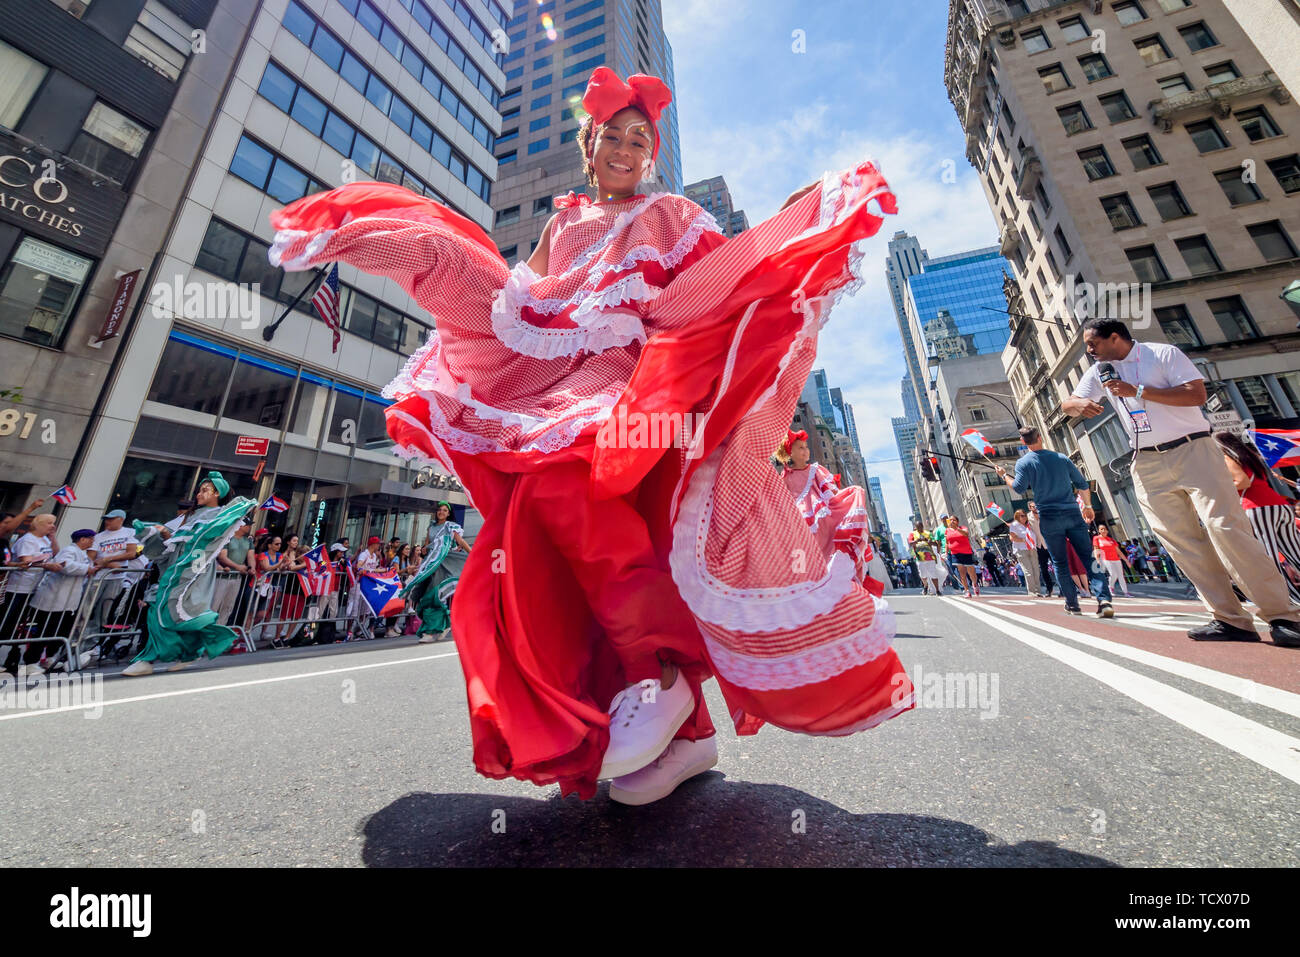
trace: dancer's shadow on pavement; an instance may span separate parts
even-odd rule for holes
[[[715,770],[686,783],[668,798],[645,807],[627,807],[610,801],[604,784],[595,800],[517,798],[476,794],[410,794],[394,802],[364,822],[363,862],[371,867],[420,867],[799,866],[899,867],[914,866],[1005,867],[1108,867],[1117,865],[1098,857],[1068,850],[1043,840],[1007,845],[972,825],[936,817],[902,814],[853,814],[792,787],[731,781]]]

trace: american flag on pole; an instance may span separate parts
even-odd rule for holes
[[[341,336],[339,320],[339,287],[337,263],[334,263],[311,300],[313,305],[333,334],[333,342],[332,351],[337,352]]]
[[[70,486],[64,485],[52,492],[51,496],[54,500],[64,505],[72,504],[77,499],[73,490]]]

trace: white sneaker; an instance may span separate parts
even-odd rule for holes
[[[140,676],[152,674],[154,669],[152,662],[145,660],[140,660],[133,663],[125,669],[121,674],[124,676]]]
[[[668,796],[683,782],[714,767],[719,762],[715,736],[695,741],[677,739],[672,741],[661,755],[648,766],[612,781],[609,792],[610,799],[627,805],[645,805]]]
[[[602,779],[622,777],[650,765],[662,753],[694,709],[694,695],[684,677],[680,673],[671,688],[664,690],[659,679],[648,679],[627,687],[615,697],[610,707],[610,740],[598,777]]]
[[[97,662],[100,656],[99,648],[97,647],[81,653],[79,657],[79,667],[83,669],[87,667],[93,662]]]
[[[439,636],[431,632],[430,633],[423,635],[419,638],[417,643],[422,644],[427,644],[434,643],[439,640]]]

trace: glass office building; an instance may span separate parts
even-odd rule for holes
[[[921,273],[907,277],[908,291],[918,323],[922,328],[945,311],[955,320],[958,332],[963,336],[970,336],[977,354],[1001,353],[1010,338],[1006,301],[1003,291],[1003,274],[1012,271],[1009,263],[994,246],[952,256],[929,260]]]

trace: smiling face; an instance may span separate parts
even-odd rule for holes
[[[440,524],[450,519],[451,512],[450,508],[445,505],[440,505],[436,510],[435,515],[436,521]]]
[[[636,186],[646,177],[651,163],[655,134],[649,121],[640,111],[629,107],[618,112],[597,131],[592,161],[598,188],[602,199],[607,195],[629,195],[635,192]]]
[[[199,507],[209,507],[219,505],[219,497],[217,491],[210,481],[205,481],[200,485],[196,495],[196,502]]]
[[[797,469],[802,469],[808,466],[811,457],[811,453],[808,444],[806,440],[799,439],[794,442],[791,447],[791,455],[793,467]]]

